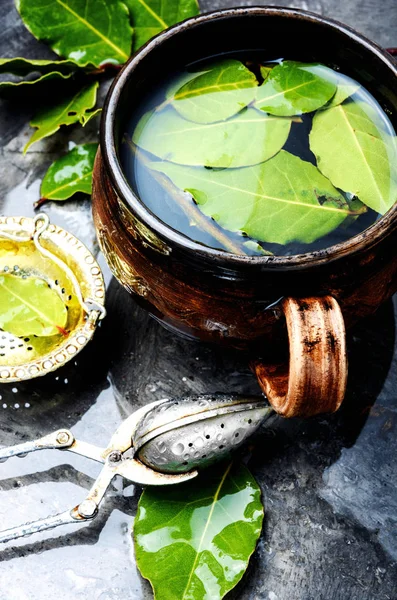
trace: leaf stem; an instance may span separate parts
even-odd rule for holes
[[[49,199],[44,197],[42,197],[37,201],[33,204],[34,211],[40,208],[43,205],[49,201]]]
[[[201,212],[191,195],[176,187],[168,177],[156,171],[152,171],[151,174],[167,193],[169,193],[186,215],[195,225],[218,241],[228,252],[241,255],[247,255],[242,245],[230,239],[217,224]],[[141,150],[126,136],[124,138],[134,155],[149,169],[149,161]]]

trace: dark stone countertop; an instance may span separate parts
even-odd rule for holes
[[[349,335],[350,378],[346,403],[337,415],[309,420],[277,421],[270,430],[261,432],[250,466],[262,488],[266,514],[263,533],[247,574],[232,597],[242,600],[397,600],[397,449],[396,426],[397,386],[397,352],[395,348],[395,308],[391,301],[373,318],[357,326]],[[160,398],[197,392],[231,391],[258,393],[257,383],[240,356],[174,337],[149,318],[110,276],[102,258],[109,283],[108,300],[109,315],[91,345],[76,360],[54,374],[28,383],[0,386],[0,445],[9,445],[47,433],[63,426],[72,428],[78,439],[105,445],[119,423],[135,408]],[[89,527],[65,527],[6,546],[0,553],[0,600],[92,600],[151,599],[150,586],[140,577],[135,566],[131,533],[140,489],[116,479],[97,520]],[[101,467],[81,457],[47,451],[19,460],[10,460],[0,466],[0,529],[64,510],[82,500]],[[21,99],[1,103],[0,213],[32,215],[32,203],[38,198],[40,181],[51,161],[67,150],[69,142],[94,141],[98,123],[92,123],[84,130],[73,127],[34,146],[25,157],[20,153],[29,133],[28,121],[36,106],[26,93]],[[354,27],[384,46],[397,46],[397,0],[299,0],[287,4],[332,16]],[[35,41],[23,26],[11,0],[1,0],[0,56],[51,57],[49,49]],[[45,209],[53,220],[82,239],[96,254],[97,250],[88,201],[46,205]],[[205,10],[234,5],[235,1],[203,0]],[[245,4],[266,4],[257,0]]]

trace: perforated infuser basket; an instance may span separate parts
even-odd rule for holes
[[[92,254],[77,238],[58,226],[51,224],[46,214],[39,214],[35,218],[15,217],[0,217],[0,273],[11,273],[20,277],[32,276],[46,281],[50,287],[56,290],[67,307],[68,317],[65,329],[68,334],[43,337],[30,336],[18,337],[6,331],[0,330],[0,383],[14,382],[35,378],[55,370],[73,358],[91,340],[99,320],[105,316],[105,286],[100,268]]]

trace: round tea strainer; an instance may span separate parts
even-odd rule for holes
[[[47,215],[41,213],[34,218],[16,217],[0,217],[0,273],[11,273],[20,277],[32,276],[45,280],[51,288],[56,289],[68,309],[68,318],[66,327],[67,335],[40,337],[32,336],[18,337],[0,329],[0,383],[22,381],[44,375],[59,368],[71,359],[91,340],[99,320],[105,316],[105,288],[102,274],[99,266],[90,252],[78,239],[58,226],[51,224]]]

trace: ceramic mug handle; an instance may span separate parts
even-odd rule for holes
[[[289,342],[289,365],[266,365],[260,361],[254,361],[252,367],[258,379],[260,386],[275,410],[284,417],[305,417],[337,411],[345,396],[347,377],[346,335],[343,316],[338,302],[331,296],[324,297],[296,298],[285,298],[282,302],[282,307],[286,320]]]

